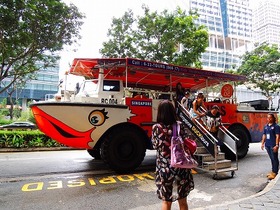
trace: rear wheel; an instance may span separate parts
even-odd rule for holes
[[[243,158],[247,155],[249,148],[249,144],[250,138],[248,134],[245,129],[241,126],[239,125],[235,125],[231,127],[230,126],[229,131],[232,133],[240,140],[238,141],[237,142],[237,153],[238,159],[242,159]],[[228,149],[225,145],[223,145],[219,148],[221,148],[221,151],[225,153],[225,156],[227,159],[234,160],[236,159],[236,157],[232,151]]]
[[[124,173],[132,171],[140,165],[145,157],[146,147],[145,141],[141,134],[134,128],[129,126],[123,126],[116,129],[111,132],[104,140],[101,146],[101,156],[104,161],[109,164],[110,168],[120,173]]]

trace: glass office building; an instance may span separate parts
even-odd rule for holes
[[[202,62],[203,68],[220,71],[224,71],[227,69],[233,69],[240,64],[240,56],[251,46],[252,36],[252,10],[249,6],[249,0],[189,0],[188,4],[191,11],[196,10],[200,16],[197,24],[203,24],[208,28],[209,38],[209,46],[206,51],[202,56],[201,60]]]
[[[59,79],[59,66],[57,65],[54,67],[52,67],[40,70],[37,72],[36,79],[30,80],[26,83],[24,87],[18,86],[12,95],[13,98],[18,100],[20,105],[24,108],[23,109],[27,106],[27,102],[35,100],[37,101],[46,99],[45,98],[46,94],[53,94],[57,93],[58,89]],[[0,99],[2,102],[3,98],[8,98],[8,94],[5,90],[4,92],[0,94]],[[1,85],[5,85],[5,81],[3,81]],[[6,79],[6,82],[8,82],[8,79]]]

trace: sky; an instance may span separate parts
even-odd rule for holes
[[[84,19],[84,23],[81,29],[81,33],[82,39],[79,40],[79,46],[77,47],[77,51],[73,52],[73,47],[69,47],[61,53],[60,70],[63,73],[68,70],[69,70],[69,66],[72,62],[74,58],[100,58],[101,56],[98,49],[102,48],[102,43],[107,40],[107,33],[112,21],[112,17],[120,18],[128,9],[132,9],[134,15],[141,15],[143,11],[141,7],[144,4],[148,6],[152,12],[153,11],[157,10],[159,13],[165,9],[175,10],[178,5],[183,8],[186,7],[186,1],[182,0],[62,0],[66,3],[72,3],[78,7],[80,11],[86,15],[86,18]]]
[[[158,14],[165,9],[172,11],[174,11],[178,5],[182,8],[187,8],[187,0],[62,0],[69,5],[70,2],[77,6],[81,12],[85,14],[86,18],[83,20],[84,22],[80,33],[82,37],[79,41],[79,46],[76,47],[77,51],[74,51],[72,46],[68,47],[61,53],[60,70],[60,74],[63,75],[65,71],[68,71],[71,64],[74,58],[100,58],[101,56],[98,49],[102,48],[102,43],[107,40],[107,33],[112,21],[112,17],[120,18],[129,9],[133,10],[134,15],[142,15],[143,11],[141,7],[144,4],[148,6],[152,12],[158,10]],[[250,0],[254,2],[255,5],[258,0]]]

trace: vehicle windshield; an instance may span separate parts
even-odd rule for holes
[[[119,81],[115,80],[104,80],[103,83],[103,91],[120,91],[120,86]]]
[[[85,92],[89,94],[96,92],[98,85],[98,80],[86,80],[88,81],[84,81],[84,83],[81,89],[80,90],[80,91]]]

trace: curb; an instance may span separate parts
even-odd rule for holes
[[[26,152],[43,151],[53,151],[70,150],[83,150],[83,149],[68,147],[36,147],[34,148],[0,148],[0,153],[11,152]]]
[[[280,176],[279,172],[276,177],[267,184],[265,188],[261,191],[253,195],[249,196],[248,197],[235,200],[223,203],[224,204],[218,204],[207,206],[206,208],[204,207],[200,207],[193,209],[195,210],[199,210],[212,209],[212,208],[214,209],[218,207],[228,207],[226,206],[242,202],[243,201],[250,200],[250,199],[258,197],[263,195],[269,192],[275,185],[277,183]]]

